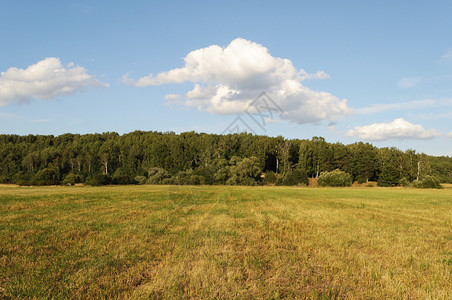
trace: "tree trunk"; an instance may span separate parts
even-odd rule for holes
[[[418,159],[417,166],[417,180],[419,180],[420,172],[421,161],[419,160]]]

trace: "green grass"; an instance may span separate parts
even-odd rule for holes
[[[191,186],[33,187],[0,186],[0,298],[103,298],[107,297],[130,298],[318,298],[322,299],[339,298],[417,298],[452,299],[452,189],[434,190],[370,188],[314,188]]]

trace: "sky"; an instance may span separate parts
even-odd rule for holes
[[[378,147],[396,147],[402,150],[412,149],[432,155],[452,155],[452,1],[143,1],[18,1],[2,0],[0,4],[0,134],[45,134],[117,132],[123,134],[137,130],[181,133],[191,131],[224,134],[245,131],[260,135],[305,139],[320,136],[333,143],[369,142]]]

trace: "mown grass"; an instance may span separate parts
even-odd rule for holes
[[[452,299],[452,189],[435,190],[367,188],[313,188],[192,186],[32,187],[0,186],[0,298],[174,298],[367,298],[423,298]]]

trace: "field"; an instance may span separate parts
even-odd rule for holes
[[[376,299],[391,298],[452,299],[452,188],[429,190],[385,188],[318,188],[194,186],[27,187],[0,186],[0,298],[182,298],[321,298],[357,298]]]

